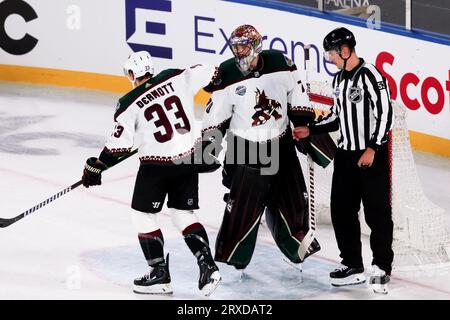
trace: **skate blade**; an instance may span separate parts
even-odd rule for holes
[[[173,291],[170,284],[159,284],[157,285],[153,285],[148,287],[142,286],[138,286],[134,285],[133,290],[134,293],[141,294],[153,294],[158,295],[156,294],[164,295],[168,295],[173,294]]]
[[[201,290],[200,290],[202,294],[206,296],[210,296],[213,293],[220,283],[222,279],[219,273],[216,270],[211,276],[212,281],[204,286]]]
[[[298,263],[294,263],[285,257],[283,257],[283,261],[285,262],[291,267],[296,270],[300,272],[303,272],[302,267],[302,262]]]
[[[288,284],[283,286],[285,286],[287,288],[291,287],[295,287],[303,283],[304,279],[303,278],[303,274],[302,263],[294,263],[285,257],[283,257],[283,261],[295,272],[297,273],[298,281],[299,282],[294,281],[293,279],[289,279]]]
[[[345,279],[334,278],[330,278],[330,281],[331,285],[335,287],[350,286],[362,284],[366,282],[366,278],[365,278],[364,274],[357,274],[350,276]]]

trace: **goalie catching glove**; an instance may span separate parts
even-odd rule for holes
[[[107,167],[103,162],[102,162],[97,159],[99,158],[92,157],[88,159],[87,160],[83,171],[82,182],[85,187],[87,187],[97,185],[101,185],[101,173],[108,168]]]

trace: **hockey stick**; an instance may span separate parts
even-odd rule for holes
[[[298,252],[300,258],[302,262],[308,253],[308,249],[314,240],[315,236],[316,224],[316,217],[314,187],[314,163],[311,156],[308,153],[307,160],[309,176],[309,196],[308,200],[309,208],[309,229],[303,240],[301,241]],[[306,92],[309,98],[311,88],[310,90],[309,75],[309,67],[310,61],[309,52],[310,46],[306,44],[305,48],[306,77]]]
[[[4,228],[10,225],[35,212],[50,203],[71,191],[76,188],[82,184],[82,180],[77,181],[77,182],[55,194],[43,201],[22,213],[15,217],[11,218],[0,218],[0,228]],[[119,163],[133,155],[139,150],[135,148],[135,150],[128,154],[120,158],[117,163]]]

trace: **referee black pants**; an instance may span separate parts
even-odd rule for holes
[[[334,161],[334,169],[331,196],[331,216],[337,242],[343,264],[350,267],[363,267],[361,247],[361,232],[358,214],[362,200],[364,208],[365,221],[371,230],[370,239],[370,245],[373,255],[372,265],[376,265],[388,273],[391,273],[393,257],[392,243],[393,237],[393,228],[390,192],[390,170],[387,143],[376,152],[374,162],[370,168],[362,169],[357,166],[358,161],[364,151],[348,151],[338,148]]]

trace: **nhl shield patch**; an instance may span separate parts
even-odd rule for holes
[[[237,87],[235,91],[236,94],[242,96],[244,96],[246,94],[246,90],[247,88],[245,86],[241,85]]]
[[[359,103],[362,99],[362,89],[356,86],[353,86],[349,88],[347,98],[353,103]]]

